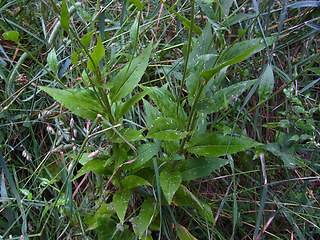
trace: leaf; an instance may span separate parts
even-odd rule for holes
[[[84,36],[82,38],[80,41],[84,49],[88,49],[89,46],[91,41],[92,36],[94,32],[95,31],[92,31],[88,33]]]
[[[286,151],[284,150],[286,149],[281,149],[281,148],[279,144],[274,142],[274,143],[265,144],[264,147],[265,149],[274,155],[280,158],[283,162],[285,166],[292,169],[297,167],[297,160],[298,160],[293,154]]]
[[[256,146],[261,145],[261,144],[249,138],[245,137],[232,137],[228,135],[224,135],[219,133],[206,133],[201,134],[197,135],[190,139],[190,140],[186,145],[186,149],[188,152],[203,156],[217,157],[222,155],[231,154],[246,150]]]
[[[212,172],[219,169],[220,168],[225,165],[228,164],[228,159],[214,158],[195,158],[193,159],[188,159],[185,164],[186,164],[183,171],[181,172],[182,178],[183,181],[187,181],[206,176]]]
[[[47,93],[57,101],[67,108],[75,114],[86,119],[94,120],[97,116],[97,114],[103,115],[103,111],[101,106],[100,106],[99,102],[93,92],[89,90],[79,89],[73,89],[63,90],[54,88],[44,87],[39,88]]]
[[[145,50],[143,54],[133,59],[131,63],[129,63],[122,69],[120,71],[115,77],[112,81],[113,86],[110,90],[110,98],[112,103],[120,100],[126,96],[133,91],[133,89],[137,86],[147,67],[149,59],[151,54],[153,41],[148,46]]]
[[[137,152],[138,150],[138,155],[136,161],[128,165],[123,166],[122,169],[135,169],[139,168],[139,169],[145,164],[154,156],[160,151],[160,142],[154,142],[152,143],[145,143],[138,147]]]
[[[140,18],[136,18],[130,29],[130,40],[133,48],[134,50],[137,44],[139,31],[139,21],[138,19]]]
[[[118,191],[114,194],[113,198],[113,202],[112,203],[114,208],[117,215],[120,220],[121,225],[122,224],[124,223],[124,219],[127,209],[131,194],[130,192],[126,191]]]
[[[62,0],[61,12],[60,16],[60,20],[62,28],[66,31],[70,30],[69,29],[70,22],[70,18],[68,8],[66,3],[65,0]]]
[[[140,92],[132,97],[128,100],[118,106],[117,107],[115,113],[117,119],[121,118],[122,117],[129,111],[132,106],[140,100],[147,94],[148,94],[149,90],[145,90],[145,91]]]
[[[214,113],[219,111],[228,106],[228,105],[233,103],[234,99],[238,98],[238,97],[251,87],[256,81],[257,80],[250,80],[242,82],[241,82],[222,89],[210,96],[206,96],[205,98],[200,99],[200,100],[197,106],[197,111],[205,114]]]
[[[170,204],[176,191],[178,190],[181,182],[182,182],[182,178],[181,173],[177,171],[171,172],[167,170],[165,170],[161,172],[160,177],[160,185],[167,200],[169,204]]]
[[[47,62],[50,68],[55,75],[59,74],[58,73],[58,62],[56,53],[54,47],[49,53],[47,57]]]
[[[119,129],[119,134],[120,133],[122,137],[121,137],[116,133],[114,133],[113,137],[109,140],[112,142],[116,143],[120,143],[125,142],[124,139],[125,139],[129,142],[131,142],[141,140],[145,140],[145,138],[142,134],[142,133],[144,129],[140,130],[139,131],[131,128],[125,128],[120,130]]]
[[[19,32],[15,31],[8,31],[2,34],[5,40],[9,40],[11,41],[18,42],[19,40]]]
[[[121,184],[125,190],[126,190],[138,187],[139,186],[146,185],[150,185],[150,183],[144,179],[138,176],[134,175],[132,175],[125,177],[121,182]]]
[[[138,0],[129,0],[131,3],[135,5],[138,9],[139,10],[141,11],[143,9],[143,5],[142,2],[141,2]]]
[[[149,226],[152,222],[154,218],[158,215],[159,211],[159,209],[154,201],[154,199],[150,198],[149,198],[145,200],[141,206],[140,212],[138,218],[138,222],[137,226],[138,232],[139,237],[141,238],[142,235],[145,234]]]
[[[207,81],[222,69],[227,66],[238,63],[242,61],[253,52],[254,49],[257,48],[258,44],[247,49],[245,49],[245,51],[242,49],[238,49],[238,50],[237,54],[232,57],[234,58],[228,59],[221,63],[217,66],[209,70],[202,72],[201,74],[205,79]]]
[[[108,160],[102,159],[96,159],[89,161],[83,165],[81,169],[77,172],[76,176],[74,177],[72,181],[73,181],[85,174],[91,171],[92,171],[98,174],[106,174],[109,172],[110,172],[106,166],[108,162]]]
[[[77,52],[74,51],[72,54],[71,59],[71,63],[76,66],[77,66],[78,62],[78,56]]]
[[[147,89],[151,90],[149,94],[150,97],[156,105],[158,110],[165,116],[171,118],[173,118],[178,119],[181,124],[185,124],[187,120],[187,116],[183,108],[184,103],[178,105],[176,100],[172,93],[168,91],[168,84],[164,84],[161,88],[155,87],[143,87],[143,89]]]
[[[178,223],[179,228],[178,226],[177,233],[180,240],[197,240],[185,227],[179,224]]]
[[[181,132],[184,130],[178,120],[173,118],[169,118],[159,117],[160,118],[156,119],[150,127],[150,129],[148,133],[147,138],[152,138],[161,140],[172,141],[181,139],[187,136],[187,132]]]
[[[154,121],[158,118],[162,116],[161,112],[156,108],[152,106],[149,102],[144,99],[143,100],[143,107],[145,111],[146,114],[145,117],[147,125],[148,126],[150,127]]]
[[[258,94],[259,92],[259,102],[262,102],[267,100],[271,94],[273,90],[274,84],[274,77],[272,67],[269,63],[268,65],[263,73],[260,77],[260,82],[259,89]]]
[[[104,47],[101,40],[101,36],[99,35],[97,39],[97,43],[92,54],[91,53],[91,58],[89,58],[88,63],[88,67],[92,72],[96,72],[96,67],[97,69],[100,60],[101,60],[105,53]]]
[[[248,58],[254,54],[264,49],[265,47],[270,45],[276,41],[276,37],[268,37],[267,36],[265,44],[262,38],[257,38],[239,42],[233,45],[220,53],[220,57],[217,61],[216,66],[212,69],[202,72],[201,74],[206,80],[207,81],[213,76],[226,66],[238,63]]]

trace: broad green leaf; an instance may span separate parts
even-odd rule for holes
[[[190,139],[186,146],[186,150],[191,153],[193,153],[202,156],[216,157],[228,154],[231,154],[246,150],[261,144],[255,141],[250,138],[244,137],[232,137],[228,135],[224,135],[219,133],[209,133],[205,132],[207,133],[197,135]]]
[[[94,32],[95,31],[92,31],[86,34],[86,35],[82,37],[81,41],[80,41],[84,49],[88,49],[89,46],[91,41],[92,36]]]
[[[47,62],[52,72],[56,75],[58,74],[58,62],[56,53],[54,47],[49,53],[47,57]]]
[[[161,140],[172,141],[181,139],[187,136],[187,132],[183,132],[183,128],[177,119],[173,118],[167,118],[161,117],[157,119],[156,119],[150,127],[150,129],[148,133],[147,138],[152,138]]]
[[[117,215],[120,220],[121,225],[122,224],[124,223],[124,219],[127,209],[131,194],[129,191],[118,191],[114,194],[113,198],[113,202],[112,203],[114,208]]]
[[[160,174],[160,185],[167,200],[169,204],[170,204],[176,191],[179,189],[180,184],[182,181],[182,177],[180,172],[178,171],[171,172],[168,170],[163,170]]]
[[[222,89],[210,96],[206,96],[205,98],[200,99],[200,100],[197,106],[197,111],[205,114],[214,113],[219,111],[231,104],[242,94],[252,86],[256,81],[257,80],[249,80],[247,81],[241,82]]]
[[[210,206],[206,203],[202,201],[201,202],[201,207],[198,207],[198,210],[201,216],[207,221],[213,223],[215,223],[212,210]]]
[[[320,75],[320,67],[312,67],[310,68],[308,69],[316,74]]]
[[[117,119],[119,119],[125,115],[130,109],[133,105],[143,98],[149,91],[147,90],[140,92],[132,97],[128,100],[123,103],[122,103],[118,106],[117,107],[115,113]]]
[[[120,133],[122,137],[121,137],[116,133],[115,132],[113,136],[110,140],[111,142],[120,143],[125,142],[124,139],[125,139],[129,142],[131,142],[141,140],[145,140],[145,138],[142,134],[142,133],[144,129],[140,130],[139,131],[131,128],[127,128],[119,130],[119,134]]]
[[[11,41],[18,42],[19,40],[19,32],[15,31],[8,31],[2,34],[5,40],[9,40]]]
[[[101,60],[105,53],[104,47],[101,40],[101,36],[99,35],[97,39],[97,43],[92,54],[91,53],[91,58],[88,59],[88,67],[92,72],[96,72],[96,67],[97,69],[100,60]]]
[[[158,118],[162,116],[161,112],[156,108],[149,103],[149,102],[144,99],[143,100],[143,106],[146,114],[145,116],[146,122],[148,127],[150,127],[154,121]]]
[[[274,87],[274,77],[272,67],[269,63],[268,65],[263,73],[260,77],[260,82],[259,89],[258,94],[259,92],[259,101],[262,102],[268,99],[272,92]]]
[[[150,97],[156,105],[158,110],[165,116],[170,118],[174,118],[178,120],[181,124],[185,124],[187,120],[187,116],[183,108],[183,103],[178,106],[177,102],[175,98],[172,93],[168,91],[168,84],[166,84],[161,87],[162,88],[154,87],[145,88],[147,87],[142,88],[151,90],[149,94]]]
[[[150,185],[150,183],[144,179],[138,176],[134,175],[130,175],[126,177],[121,181],[121,184],[125,190],[126,190],[138,187],[138,186],[149,185]]]
[[[254,54],[261,51],[262,50],[267,46],[271,45],[272,44],[276,41],[276,37],[267,37],[265,43],[262,38],[257,38],[236,43],[230,47],[220,53],[220,56],[214,68],[203,72],[201,74],[206,80],[207,81],[217,73],[223,68],[226,66],[238,63],[248,58]]]
[[[238,63],[242,61],[253,52],[254,49],[258,47],[258,45],[255,45],[244,50],[242,49],[238,49],[238,50],[234,56],[230,59],[226,58],[225,61],[222,62],[220,61],[219,65],[209,70],[202,72],[201,75],[202,76],[204,77],[206,81],[208,81],[216,74],[222,69],[227,66]]]
[[[291,153],[282,149],[278,143],[268,143],[270,144],[265,144],[264,147],[265,149],[274,155],[280,158],[283,162],[285,166],[292,169],[297,167],[297,163],[298,159]]]
[[[71,63],[76,66],[77,66],[78,62],[78,56],[77,52],[74,51],[71,56]]]
[[[122,69],[120,71],[115,77],[112,81],[113,86],[110,90],[110,98],[112,103],[116,102],[127,96],[128,94],[132,92],[135,87],[137,86],[147,67],[149,59],[151,54],[153,42],[151,42],[145,50],[143,54],[135,58]]]
[[[154,200],[155,199],[149,198],[145,200],[142,205],[140,211],[138,218],[138,225],[137,223],[138,233],[139,237],[140,237],[144,234],[145,234],[149,226],[152,222],[153,219],[157,216],[159,212],[159,209],[156,204]]]
[[[178,226],[179,226],[177,230],[177,233],[180,240],[197,240],[185,227],[179,224]]]
[[[137,7],[137,9],[141,11],[143,7],[143,5],[141,1],[137,0],[128,0]]]
[[[70,20],[70,18],[68,8],[66,3],[65,0],[62,0],[61,12],[60,19],[61,25],[64,30],[67,31],[69,30]]]
[[[85,164],[82,167],[77,173],[75,177],[74,177],[72,181],[73,181],[85,174],[91,171],[92,171],[98,174],[106,174],[111,173],[111,170],[108,169],[107,166],[110,161],[110,159],[106,160],[107,159],[96,159],[89,161]]]
[[[160,151],[160,142],[155,142],[151,143],[145,143],[138,147],[137,152],[138,150],[138,155],[136,161],[128,165],[123,166],[122,169],[135,169],[140,168],[145,164],[154,156]]]
[[[194,159],[188,159],[185,164],[186,164],[183,171],[181,172],[182,178],[183,181],[187,181],[206,176],[212,172],[219,169],[220,168],[225,165],[228,164],[228,159],[216,158],[196,158]]]
[[[99,102],[93,92],[89,90],[79,89],[73,89],[63,90],[54,88],[44,87],[39,88],[47,93],[57,101],[67,108],[75,114],[86,119],[94,120],[97,116],[97,114],[103,115],[103,110],[100,106]]]

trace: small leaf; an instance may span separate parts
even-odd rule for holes
[[[149,103],[149,102],[144,99],[143,100],[143,106],[146,114],[145,118],[147,123],[147,126],[151,127],[152,123],[158,118],[162,116],[161,112],[156,108]]]
[[[60,19],[62,28],[66,31],[70,30],[69,29],[70,22],[70,18],[68,8],[66,3],[65,0],[62,0],[61,12]]]
[[[49,53],[47,57],[47,62],[52,72],[56,75],[57,75],[58,71],[58,62],[56,53],[54,47]]]
[[[139,146],[137,150],[139,154],[138,155],[137,160],[132,163],[128,165],[126,165],[121,169],[135,169],[140,168],[150,160],[154,156],[160,151],[160,142],[154,142],[152,143],[146,143]]]
[[[75,177],[74,177],[72,181],[91,171],[92,171],[98,174],[106,174],[110,172],[106,166],[108,162],[108,160],[102,159],[95,159],[86,163],[83,166],[77,173]]]
[[[269,63],[268,65],[263,73],[260,77],[260,82],[259,89],[258,94],[259,92],[259,102],[262,102],[268,99],[268,98],[271,94],[273,90],[274,84],[274,77],[272,67]]]
[[[127,95],[133,91],[133,90],[138,84],[146,69],[147,68],[152,49],[152,41],[145,50],[143,54],[135,58],[122,69],[120,71],[115,77],[112,81],[113,86],[110,90],[110,98],[112,103],[116,102],[127,96]]]
[[[150,183],[144,179],[138,176],[134,175],[132,175],[125,177],[121,182],[122,185],[125,190],[126,190],[138,187],[138,186],[149,185],[150,185]]]
[[[142,3],[138,0],[128,0],[137,7],[137,9],[141,11],[143,7]]]
[[[187,136],[187,132],[183,132],[183,128],[177,119],[160,117],[161,118],[156,119],[152,125],[151,125],[147,138],[152,138],[161,140],[172,141],[181,139]]]
[[[114,194],[113,198],[113,202],[112,203],[117,215],[122,225],[124,223],[124,219],[130,199],[131,193],[127,191],[118,191]]]
[[[8,31],[4,33],[3,32],[3,36],[5,40],[9,40],[11,41],[18,42],[19,40],[19,32],[15,31]]]
[[[170,204],[175,193],[179,188],[181,181],[182,183],[182,178],[181,173],[177,171],[173,172],[167,171],[169,170],[165,170],[161,172],[160,177],[160,185],[167,200],[169,204]]]
[[[261,145],[261,144],[255,141],[250,138],[244,137],[233,137],[225,135],[218,133],[209,133],[205,132],[207,133],[197,135],[190,139],[189,143],[186,146],[187,151],[196,154],[203,156],[207,156],[214,157],[220,156],[228,154],[231,154],[246,150],[256,146]]]
[[[157,205],[152,198],[149,198],[145,200],[142,205],[140,211],[138,218],[138,224],[137,229],[138,227],[138,234],[140,238],[143,234],[145,234],[149,226],[152,222],[153,219],[157,216],[159,212],[159,207],[158,209]]]
[[[179,224],[178,226],[179,226],[177,230],[178,236],[180,240],[197,240],[185,227]]]
[[[140,130],[139,131],[131,128],[127,128],[119,130],[119,134],[120,133],[122,137],[121,137],[116,133],[115,132],[113,136],[110,140],[111,142],[120,143],[125,142],[124,139],[125,139],[130,142],[141,140],[145,140],[145,138],[142,134],[142,133],[144,129]]]
[[[201,75],[202,76],[204,77],[206,81],[209,81],[211,77],[212,77],[216,74],[222,69],[227,66],[238,63],[242,61],[253,52],[253,50],[257,48],[258,46],[258,44],[247,49],[245,49],[245,52],[243,49],[239,49],[239,50],[236,56],[235,54],[231,59],[225,59],[225,61],[220,63],[219,65],[209,70],[202,72]]]
[[[210,173],[216,170],[217,170],[228,163],[228,159],[216,158],[196,158],[194,159],[188,159],[185,166],[183,171],[181,172],[182,178],[183,181],[187,181],[206,176]]]
[[[95,31],[92,31],[86,34],[86,35],[82,37],[81,41],[80,41],[84,49],[88,49],[89,46],[91,41],[92,36],[94,32]]]
[[[137,45],[139,30],[139,24],[138,26],[139,21],[138,18],[136,18],[130,29],[130,40],[133,48],[134,50],[136,45]]]
[[[128,100],[118,106],[117,107],[115,113],[117,118],[125,117],[123,116],[129,111],[131,107],[145,96],[150,91],[146,90],[141,92],[140,92],[132,97]]]
[[[99,35],[97,39],[97,43],[92,54],[91,53],[91,58],[89,58],[88,63],[88,67],[92,72],[96,72],[96,67],[97,69],[100,60],[101,60],[105,53],[104,47],[101,40],[101,36]]]
[[[64,90],[46,87],[40,87],[40,89],[44,91],[54,98],[57,101],[66,107],[75,114],[86,119],[94,120],[98,114],[104,115],[102,108],[99,103],[95,95],[92,91],[88,90],[80,89],[72,89]]]
[[[78,56],[77,52],[74,51],[72,54],[71,59],[71,63],[76,66],[77,66],[78,62]]]

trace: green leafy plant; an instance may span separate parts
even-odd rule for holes
[[[48,5],[52,11],[44,11],[40,2],[41,23],[57,18],[49,36],[43,26],[44,40],[18,25],[11,25],[7,18],[2,27],[22,31],[4,31],[4,40],[24,51],[14,69],[1,71],[7,98],[2,104],[0,119],[7,118],[17,126],[6,130],[0,141],[5,150],[5,157],[1,157],[1,197],[4,197],[3,214],[6,220],[0,222],[0,228],[4,236],[22,234],[25,240],[34,236],[44,238],[79,237],[93,239],[239,239],[251,234],[254,239],[261,239],[263,234],[286,240],[286,233],[274,222],[278,221],[301,239],[318,234],[316,198],[307,182],[295,185],[299,181],[317,180],[318,165],[316,156],[319,139],[317,115],[319,111],[316,94],[302,96],[319,82],[313,75],[319,71],[314,65],[320,55],[311,51],[309,58],[294,62],[289,59],[291,44],[314,37],[314,33],[295,38],[291,28],[283,30],[286,13],[313,16],[315,0],[302,3],[281,4],[263,1],[178,1],[175,5],[165,1],[153,2],[132,0],[123,2],[111,1],[102,6],[99,1],[94,7],[90,1],[62,1],[60,5],[51,0]],[[27,57],[32,61],[33,79],[15,93],[15,78]],[[268,115],[273,116],[273,104],[278,99],[281,110],[276,120],[269,123]],[[308,78],[309,83],[294,94],[293,83],[300,79]],[[17,115],[13,112],[20,104],[29,111]],[[289,69],[283,68],[277,54],[288,60]],[[286,21],[300,26],[302,19],[291,18]],[[11,5],[5,4],[0,6],[4,14]],[[36,43],[26,41],[31,35]],[[6,190],[6,179],[12,190]],[[17,127],[18,120],[24,123],[22,127]],[[17,202],[8,197],[8,192]]]

